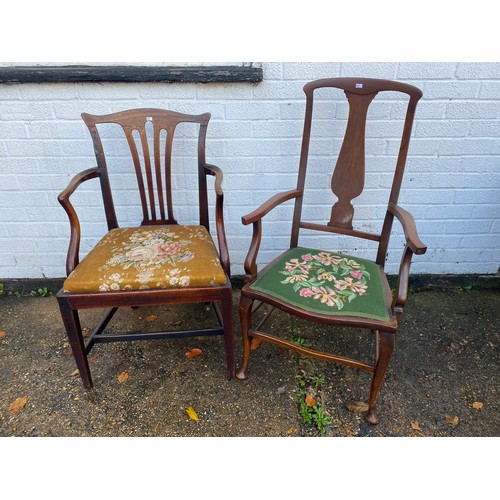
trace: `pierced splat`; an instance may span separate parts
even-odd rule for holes
[[[199,123],[198,152],[198,159],[200,190],[200,223],[208,227],[208,218],[206,212],[206,185],[204,168],[205,162],[205,139],[210,113],[199,115],[187,115],[170,111],[149,108],[116,113],[103,116],[82,115],[93,139],[99,169],[103,172],[103,194],[111,199],[111,192],[107,175],[102,145],[96,125],[100,123],[115,123],[121,126],[126,136],[133,162],[138,185],[143,217],[142,225],[171,224],[178,224],[173,212],[171,171],[172,163],[172,147],[176,126],[183,122]],[[117,227],[116,217],[113,207],[107,209],[108,223],[109,227]]]
[[[349,116],[345,135],[332,178],[331,187],[338,200],[332,208],[330,221],[327,225],[347,229],[353,229],[352,222],[354,211],[351,201],[362,193],[364,187],[365,169],[365,136],[366,120],[368,108],[376,93],[361,95],[355,94],[345,91],[349,104]]]

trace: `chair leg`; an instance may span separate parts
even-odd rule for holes
[[[251,324],[251,316],[253,300],[247,297],[241,297],[239,308],[239,312],[243,347],[243,356],[242,365],[236,374],[236,378],[244,381],[247,377],[247,372],[251,348],[248,332]]]
[[[235,377],[235,362],[234,351],[235,347],[234,338],[233,312],[232,295],[232,290],[229,288],[221,304],[222,310],[222,320],[224,332],[225,352],[226,356],[227,372],[229,381]]]
[[[85,347],[79,318],[78,311],[71,309],[69,305],[64,301],[60,301],[59,303],[61,314],[72,350],[83,384],[86,389],[90,389],[93,385]]]
[[[372,424],[376,424],[380,421],[375,408],[381,385],[383,381],[395,348],[395,334],[381,331],[378,335],[379,341],[379,354],[374,373],[371,386],[368,412],[365,418],[368,423]]]

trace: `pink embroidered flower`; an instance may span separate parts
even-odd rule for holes
[[[360,264],[354,260],[350,259],[346,260],[346,264],[351,267],[360,269],[359,268],[361,267],[361,264]]]
[[[285,263],[285,269],[289,272],[296,270],[299,270],[304,273],[307,274],[311,267],[312,266],[308,265],[304,262],[300,262],[297,258],[293,258],[288,262]]]
[[[342,291],[348,289],[354,292],[359,294],[361,296],[365,294],[368,286],[360,282],[353,282],[352,278],[346,277],[345,280],[335,280],[335,285],[334,285],[337,290]]]
[[[358,293],[360,297],[361,296],[365,294],[368,286],[360,282],[357,282],[352,285],[352,291]]]
[[[319,299],[321,303],[325,304],[330,307],[333,307],[334,305],[341,306],[340,302],[336,295],[335,291],[328,288],[327,290],[324,286],[319,288],[313,288],[312,291],[314,294],[314,299]]]
[[[138,261],[143,261],[148,260],[154,258],[156,254],[153,248],[149,247],[137,247],[132,249],[125,254],[125,260],[137,262]]]
[[[355,270],[357,271],[352,271],[351,270],[350,275],[357,279],[361,279],[363,275],[361,271],[359,270]]]
[[[181,245],[177,242],[169,241],[171,242],[165,242],[158,246],[158,253],[162,256],[172,255],[177,253],[181,250]]]
[[[318,254],[313,256],[313,258],[317,260],[322,264],[326,266],[333,265],[337,266],[341,261],[342,263],[343,258],[336,256],[326,252],[321,252]]]
[[[305,297],[310,297],[314,294],[312,290],[308,288],[302,288],[299,293],[300,296]]]
[[[307,281],[307,275],[301,274],[293,274],[295,275],[291,275],[284,280],[283,283],[291,283],[302,282]]]
[[[334,275],[326,271],[318,275],[318,279],[320,280],[324,280],[331,281],[335,280],[335,279]]]
[[[303,260],[308,262],[313,261],[313,259],[311,255],[309,254],[304,254],[306,255],[302,255],[301,257]]]

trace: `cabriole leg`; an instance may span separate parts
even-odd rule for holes
[[[368,423],[373,424],[377,424],[379,421],[375,408],[381,385],[383,381],[395,348],[395,334],[381,331],[378,336],[379,338],[379,353],[371,386],[368,412],[365,418]]]

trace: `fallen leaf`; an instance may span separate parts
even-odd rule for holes
[[[28,396],[23,396],[25,397],[20,397],[16,399],[10,404],[9,409],[9,414],[11,415],[16,413],[22,410],[26,404],[28,399]]]
[[[77,369],[73,371],[70,375],[72,377],[77,376],[79,374],[79,370]]]
[[[312,407],[313,406],[316,404],[316,400],[309,394],[308,393],[305,399],[305,403],[306,401],[307,405]]]
[[[422,429],[420,427],[418,422],[416,421],[412,421],[411,423],[411,427],[414,431],[415,430],[419,431],[423,433]]]
[[[350,411],[356,413],[361,413],[367,411],[368,411],[369,406],[365,402],[357,401],[354,401],[346,403],[346,408]]]
[[[454,426],[455,427],[458,425],[459,421],[458,415],[453,417],[447,414],[444,415],[444,416],[447,422],[448,422]]]
[[[120,384],[124,383],[129,377],[129,375],[128,371],[125,371],[121,373],[117,378]]]
[[[346,437],[350,437],[351,436],[351,432],[350,427],[345,427]]]
[[[472,408],[477,409],[482,409],[484,405],[482,402],[475,402],[472,404]]]
[[[202,354],[202,350],[198,348],[191,348],[193,349],[189,349],[185,354],[185,355],[187,359],[191,359],[196,357]]]
[[[198,421],[199,419],[197,414],[193,407],[189,406],[191,407],[186,408],[185,411],[186,413],[192,421],[193,420]]]
[[[179,326],[184,322],[181,320],[173,322],[172,321],[171,326]]]
[[[293,428],[289,428],[287,432],[289,435],[295,432],[295,429]]]
[[[157,316],[155,315],[150,315],[146,317],[145,320],[149,322],[155,321],[157,318]]]
[[[0,338],[6,337],[7,333],[5,331],[1,330],[0,331]]]

